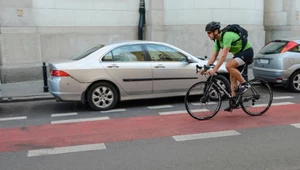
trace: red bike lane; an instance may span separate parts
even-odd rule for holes
[[[235,130],[260,127],[289,124],[296,123],[300,123],[300,104],[291,104],[293,105],[273,106],[271,107],[268,112],[261,116],[252,117],[244,113],[241,109],[235,110],[231,113],[221,111],[212,119],[204,121],[199,121],[192,118],[187,114],[147,116],[104,120],[98,121],[80,123],[52,124],[19,128],[0,129],[0,152],[13,152],[47,148],[71,146],[80,145],[100,143],[107,143],[155,138],[168,137],[180,135],[230,130]]]

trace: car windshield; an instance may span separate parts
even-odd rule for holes
[[[265,47],[261,49],[259,53],[262,54],[275,54],[280,53],[285,46],[288,42],[286,41],[273,41],[269,43],[265,46]]]
[[[87,56],[92,53],[105,46],[103,45],[99,45],[95,46],[89,49],[84,51],[84,52],[79,53],[76,55],[71,57],[70,60],[79,60],[86,57]]]

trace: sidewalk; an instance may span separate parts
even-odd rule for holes
[[[24,101],[39,100],[43,100],[54,99],[54,97],[48,92],[43,92],[43,89],[44,85],[42,80],[38,80],[40,81],[34,81],[22,82],[14,83],[2,84],[2,102],[11,102]]]

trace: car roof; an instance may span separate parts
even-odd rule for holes
[[[282,38],[274,40],[271,41],[293,41],[298,43],[299,45],[300,43],[300,37],[289,37],[285,38]]]
[[[165,43],[156,41],[152,41],[138,40],[120,40],[118,41],[114,41],[107,44],[107,46],[118,46],[123,45],[138,44],[158,44],[165,45],[169,46],[170,44]]]

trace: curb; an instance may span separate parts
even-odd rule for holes
[[[43,95],[36,95],[20,96],[5,96],[0,98],[0,102],[3,103],[18,102],[31,101],[48,100],[53,100],[55,99],[54,96],[45,94]]]

